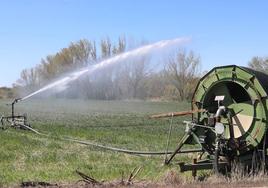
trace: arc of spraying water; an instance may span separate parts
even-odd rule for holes
[[[175,38],[177,39],[159,41],[155,43],[143,46],[130,51],[125,52],[102,61],[92,66],[88,67],[76,72],[74,72],[48,85],[22,98],[21,101],[25,100],[33,96],[50,89],[61,86],[65,88],[67,88],[67,84],[75,80],[83,75],[97,70],[103,68],[107,66],[126,59],[132,57],[139,55],[141,56],[149,53],[155,50],[163,49],[164,48],[175,45],[180,45],[188,42],[191,40],[188,38]]]

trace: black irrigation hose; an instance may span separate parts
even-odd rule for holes
[[[165,151],[157,152],[138,151],[125,149],[119,148],[108,146],[97,144],[92,142],[79,140],[66,137],[62,139],[65,140],[81,144],[88,145],[95,147],[101,148],[107,150],[118,152],[134,155],[165,155],[166,153]],[[174,152],[170,151],[167,153],[170,154]]]
[[[130,128],[143,127],[150,127],[161,126],[159,125],[121,125],[123,126],[117,125],[105,125],[91,126],[89,124],[88,128],[128,128],[132,127]]]
[[[138,151],[125,149],[108,146],[103,145],[95,143],[88,141],[86,141],[75,139],[68,137],[56,138],[58,137],[53,137],[54,138],[62,140],[67,141],[73,142],[85,145],[87,145],[99,148],[112,151],[124,153],[132,155],[162,155],[171,154],[175,152],[173,151],[159,151],[161,152],[155,151],[151,152],[143,151]],[[41,136],[51,137],[52,138],[52,136],[51,136],[47,134],[41,133],[38,131],[30,127],[25,125],[20,125],[27,129]],[[177,153],[199,152],[201,152],[201,150],[199,149],[191,149],[187,150],[183,150]]]

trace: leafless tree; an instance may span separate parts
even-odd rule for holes
[[[142,57],[128,62],[123,62],[125,63],[121,66],[120,79],[120,90],[123,92],[124,98],[145,98],[147,95],[146,86],[146,82],[148,77],[150,73],[149,66],[148,67],[149,59],[146,57]]]
[[[188,53],[184,50],[179,50],[174,56],[170,58],[165,68],[166,74],[171,82],[177,90],[179,94],[179,99],[181,100],[185,100],[190,98],[192,94],[199,76],[200,72],[200,57],[196,55],[192,50]]]
[[[261,57],[255,56],[257,57],[253,57],[249,63],[248,66],[249,64],[249,68],[250,67],[258,71],[259,71],[263,72],[268,73],[268,57]]]

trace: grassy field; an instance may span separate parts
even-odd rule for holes
[[[48,133],[55,137],[67,136],[84,140],[89,140],[100,144],[129,149],[148,151],[163,151],[166,147],[167,134],[169,126],[169,119],[154,120],[148,118],[149,115],[161,112],[179,111],[183,110],[190,109],[190,103],[162,102],[128,101],[95,101],[73,100],[39,100],[35,99],[18,103],[16,107],[16,113],[27,113],[30,124],[36,129],[41,132]],[[161,179],[166,172],[172,168],[178,170],[178,166],[163,166],[164,156],[152,157],[136,156],[113,152],[70,142],[64,142],[55,138],[43,137],[24,130],[9,129],[5,130],[0,130],[0,185],[16,185],[23,181],[71,182],[79,181],[79,178],[75,172],[76,168],[100,180],[109,180],[120,179],[123,172],[127,177],[134,167],[143,166],[143,170],[139,175],[138,179],[143,179],[157,181]],[[184,131],[184,126],[182,122],[185,118],[174,118],[174,122],[171,138],[170,150],[174,149],[177,143]],[[7,115],[10,111],[10,106],[4,105],[9,102],[2,100],[0,103],[0,111],[2,115]],[[185,160],[190,160],[188,155],[183,155],[179,158]]]

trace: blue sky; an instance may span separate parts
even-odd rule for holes
[[[11,86],[19,77],[22,69],[34,67],[43,58],[50,54],[54,54],[62,48],[67,47],[69,43],[84,38],[98,41],[102,38],[108,36],[115,40],[118,36],[123,35],[139,40],[144,40],[155,42],[159,40],[170,39],[180,37],[191,37],[192,41],[188,48],[193,50],[201,56],[203,70],[208,70],[215,66],[230,64],[242,65],[246,66],[249,60],[254,56],[268,56],[268,1],[232,0],[213,1],[195,0],[101,0],[45,0],[41,1],[37,0],[0,0],[0,86]]]

